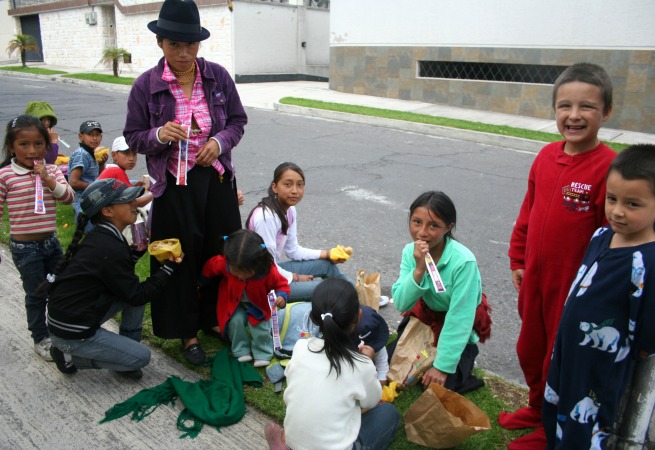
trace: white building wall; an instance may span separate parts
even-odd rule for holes
[[[18,32],[17,27],[19,23],[17,20],[7,14],[9,8],[9,4],[7,0],[0,0],[0,62],[16,61],[20,61],[20,56],[16,52],[9,57],[6,50],[10,42]]]
[[[323,10],[311,9],[305,9],[305,39],[306,43],[305,52],[307,65],[329,65],[329,58],[330,14]]]
[[[235,57],[235,68],[237,74],[275,74],[296,73],[298,62],[297,56],[300,43],[297,38],[298,30],[298,24],[297,7],[274,5],[263,2],[257,3],[237,2],[234,9],[235,19],[234,37],[236,46]]]
[[[651,49],[655,48],[655,3],[651,0],[578,0],[574,2],[567,0],[506,0],[500,1],[478,0],[413,0],[407,3],[394,0],[331,0],[330,44],[334,46],[416,46],[479,47]]]
[[[163,55],[157,44],[156,37],[147,27],[148,23],[158,19],[158,12],[124,15],[116,8],[116,18],[117,46],[125,49],[132,54],[132,64],[124,67],[126,72],[140,73],[154,66]],[[223,65],[234,77],[234,69],[232,35],[232,16],[225,5],[211,7],[199,7],[202,26],[210,31],[210,37],[201,43],[198,55],[208,60]]]
[[[109,46],[113,46],[115,41],[115,31],[113,27],[113,5],[108,7],[91,7],[40,13],[40,22],[44,62],[51,64],[69,67],[76,67],[91,71],[103,67],[99,62],[102,56],[103,49]],[[85,13],[96,12],[97,25],[86,24]],[[67,24],[62,30],[61,24]]]

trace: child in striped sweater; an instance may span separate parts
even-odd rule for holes
[[[0,211],[7,204],[8,215],[10,226],[10,248],[13,260],[21,276],[24,291],[28,328],[34,341],[34,350],[43,360],[52,361],[50,350],[51,343],[46,320],[47,296],[34,293],[63,256],[62,248],[55,234],[56,228],[56,201],[66,204],[71,204],[74,198],[74,192],[57,166],[45,163],[44,158],[47,150],[50,146],[50,138],[47,130],[38,118],[28,115],[20,115],[10,121],[7,126],[3,150],[5,158],[0,165]]]

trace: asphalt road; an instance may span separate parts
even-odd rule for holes
[[[458,221],[454,236],[473,251],[478,259],[483,279],[483,287],[493,308],[492,340],[482,346],[478,365],[513,381],[523,382],[514,349],[520,323],[516,310],[516,293],[511,285],[507,254],[509,237],[527,185],[527,175],[535,154],[486,145],[427,136],[372,126],[316,119],[248,108],[249,120],[243,140],[233,153],[239,187],[247,196],[242,212],[244,221],[250,210],[265,193],[276,165],[284,161],[292,161],[304,168],[307,183],[304,199],[298,208],[300,243],[307,247],[329,248],[336,244],[353,246],[355,253],[342,269],[354,279],[358,268],[380,272],[384,292],[388,293],[397,276],[401,250],[410,240],[407,229],[408,207],[417,195],[426,190],[443,190],[454,200],[458,211]],[[0,94],[3,99],[0,121],[5,124],[32,100],[45,100],[52,104],[59,118],[57,129],[72,149],[61,148],[66,155],[75,148],[79,124],[85,119],[99,120],[103,128],[103,145],[109,147],[114,138],[121,135],[125,117],[127,93],[39,80],[13,78],[0,75]],[[392,327],[400,317],[391,305],[381,310]],[[142,157],[133,172],[135,179],[145,172],[144,161]]]

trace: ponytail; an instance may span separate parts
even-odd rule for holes
[[[354,368],[355,360],[364,360],[365,357],[358,353],[351,343],[350,334],[359,317],[360,308],[357,293],[352,284],[345,280],[334,278],[328,278],[317,286],[312,296],[312,310],[310,314],[312,321],[318,325],[324,341],[324,347],[316,353],[324,350],[330,364],[330,372],[334,369],[337,375],[340,375],[342,368],[342,361]]]

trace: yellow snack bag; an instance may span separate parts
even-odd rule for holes
[[[171,254],[178,259],[182,254],[182,249],[179,239],[174,238],[169,239],[161,240],[150,243],[148,247],[148,252],[158,260],[162,264],[167,260],[169,255]]]
[[[329,251],[329,257],[331,261],[348,260],[352,254],[353,250],[351,247],[343,247],[342,245],[338,245]]]
[[[101,146],[97,148],[94,152],[94,156],[96,160],[96,162],[100,163],[107,159],[105,157],[106,154],[108,158],[109,153],[109,149]]]

